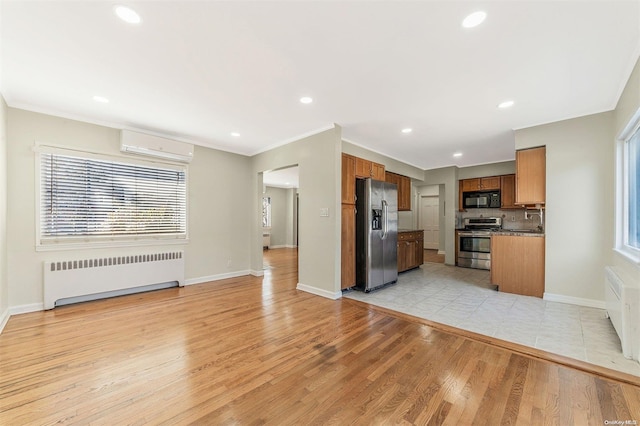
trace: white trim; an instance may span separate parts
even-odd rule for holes
[[[273,249],[290,248],[294,248],[298,247],[294,245],[285,244],[283,245],[272,245],[268,246],[269,249]]]
[[[250,275],[258,277],[260,277],[264,276],[264,270],[251,270],[250,273]]]
[[[251,271],[247,270],[241,270],[243,271],[238,271],[227,273],[213,275],[194,278],[186,279],[185,281],[185,285],[191,285],[215,281],[249,275],[252,275]]]
[[[9,315],[11,316],[19,314],[28,313],[33,312],[44,311],[44,303],[34,303],[32,304],[28,304],[11,307],[9,309]]]
[[[438,250],[437,254],[439,255],[443,255],[446,254],[446,251],[442,250]]]
[[[1,334],[8,321],[10,317],[9,309],[7,309],[1,314],[0,315],[0,332]]]
[[[627,261],[633,265],[637,267],[640,267],[640,258],[629,250],[626,250],[618,248],[614,248],[613,251],[618,254]]]
[[[547,301],[563,303],[582,306],[602,309],[606,309],[606,302],[602,300],[587,299],[583,298],[555,294],[544,292],[543,300]]]
[[[297,290],[305,291],[305,292],[320,296],[334,300],[336,300],[342,297],[342,292],[333,293],[329,291],[300,283],[298,283],[296,287]]]

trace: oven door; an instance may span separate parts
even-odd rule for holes
[[[490,233],[486,232],[460,232],[458,244],[458,266],[472,268],[490,270],[490,256],[491,240]]]

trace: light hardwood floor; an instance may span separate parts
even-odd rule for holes
[[[267,268],[264,278],[246,277],[80,304],[12,317],[0,337],[0,425],[68,423],[73,424],[298,424],[456,424],[522,424],[603,425],[606,420],[640,420],[640,389],[637,384],[584,372],[534,356],[475,339],[473,334],[431,327],[418,319],[383,311],[349,299],[333,301],[296,290],[296,251],[291,248],[265,251]]]

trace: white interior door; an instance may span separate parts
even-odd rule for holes
[[[424,249],[439,249],[439,196],[421,196],[420,217],[420,228],[424,230]]]

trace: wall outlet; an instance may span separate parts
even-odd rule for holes
[[[512,215],[511,217],[511,221],[514,222],[515,222],[515,215]]]

